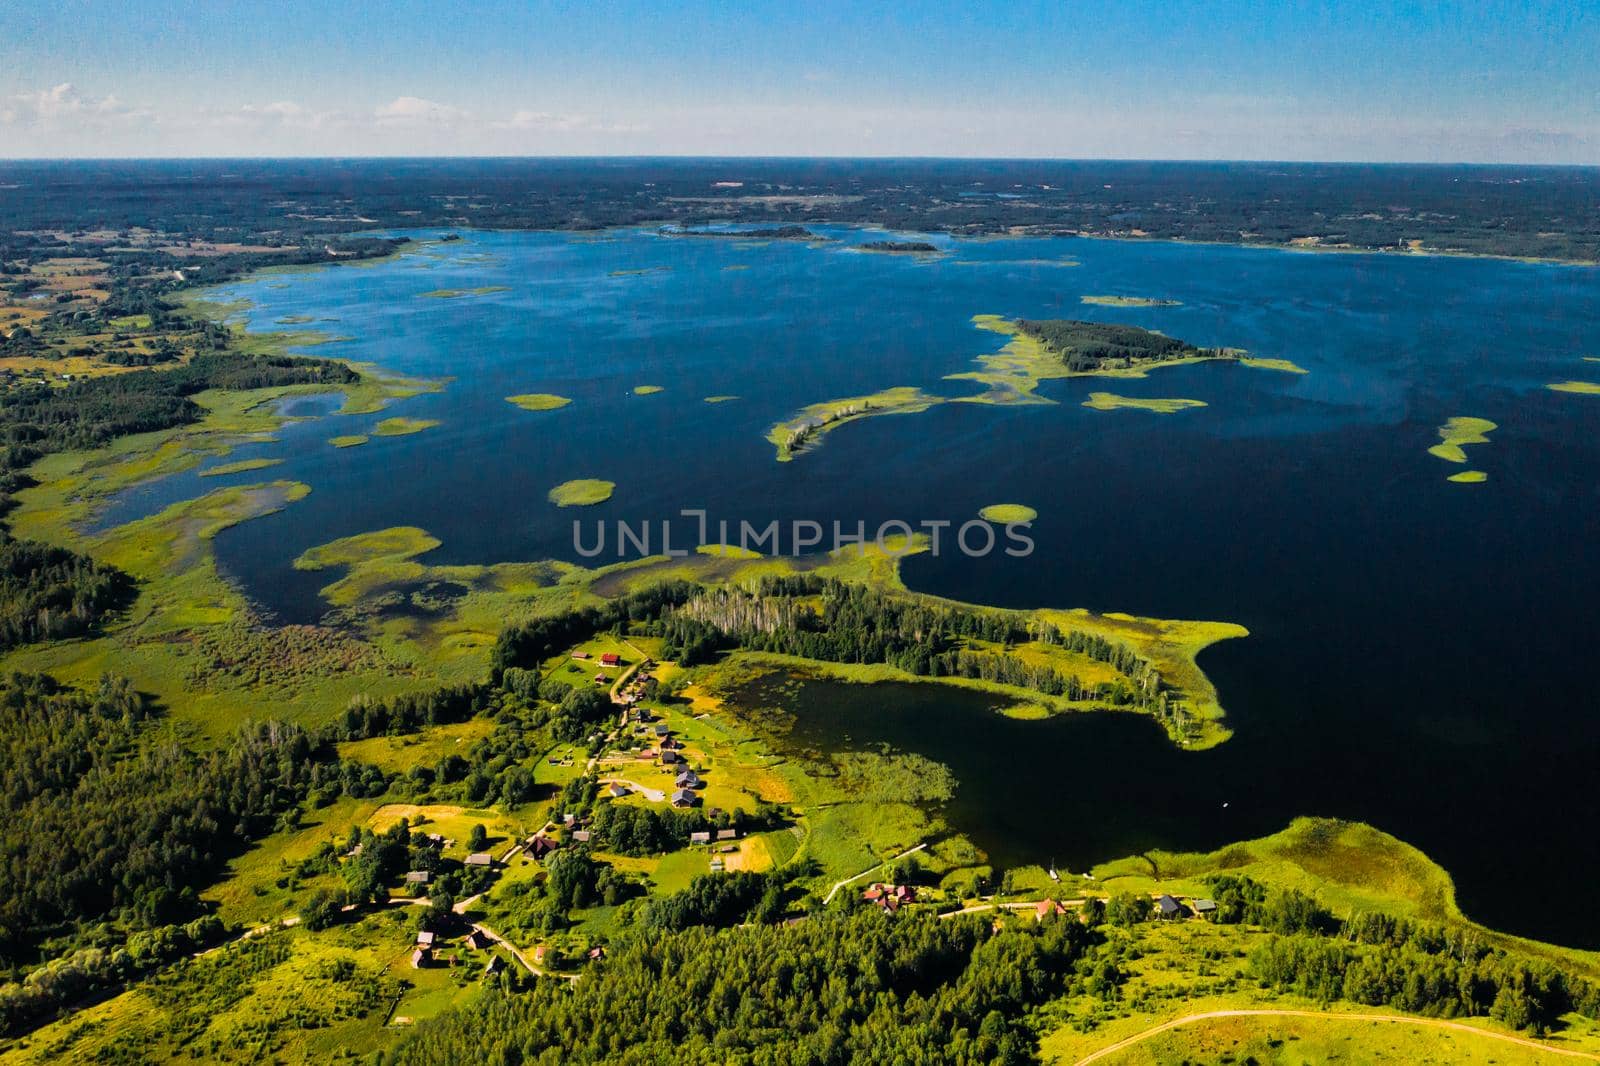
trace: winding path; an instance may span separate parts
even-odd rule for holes
[[[1086,1066],[1164,1032],[1202,1021],[1225,1018],[1252,1017],[1289,1017],[1325,1020],[1329,1019],[1417,1025],[1460,1032],[1542,1051],[1552,1054],[1593,1062],[1600,1061],[1596,1054],[1555,1047],[1538,1041],[1446,1020],[1384,1014],[1343,1014],[1302,1010],[1258,1009],[1215,1010],[1184,1016],[1152,1027],[1092,1053],[1078,1060],[1076,1066]]]
[[[839,891],[852,882],[859,880],[890,864],[917,852],[924,850],[929,845],[922,843],[883,861],[853,876],[835,883],[823,901],[825,907]]]

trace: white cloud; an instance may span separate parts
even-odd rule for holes
[[[67,81],[50,88],[16,94],[0,105],[0,121],[6,124],[47,127],[81,127],[120,123],[148,121],[154,117],[151,110],[124,105],[114,94],[102,97],[86,96]]]
[[[459,124],[470,118],[468,112],[453,106],[413,96],[401,96],[375,110],[374,115],[380,126],[452,125]]]

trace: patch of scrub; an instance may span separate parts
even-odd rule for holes
[[[989,522],[999,524],[1012,524],[1032,522],[1037,518],[1037,511],[1025,505],[1010,503],[1003,503],[986,506],[979,511],[979,516]]]
[[[1308,374],[1308,370],[1287,359],[1274,358],[1242,357],[1237,360],[1241,365],[1251,368],[1276,371],[1297,374]]]
[[[1208,406],[1204,401],[1180,398],[1149,398],[1127,397],[1105,392],[1092,392],[1082,406],[1101,411],[1109,411],[1121,409],[1134,409],[1166,414],[1175,413],[1182,410]]]
[[[492,294],[500,292],[509,291],[509,286],[482,286],[466,289],[454,289],[444,288],[433,290],[419,294],[421,298],[444,299],[454,299]]]
[[[1476,470],[1468,470],[1449,476],[1447,480],[1458,483],[1481,483],[1487,481],[1488,476],[1485,472]]]
[[[283,462],[282,458],[254,458],[219,465],[199,472],[198,477],[221,477],[275,466]]]
[[[621,277],[642,276],[668,272],[672,268],[665,266],[654,266],[654,267],[612,270],[608,273],[610,277]]]
[[[704,402],[708,404],[719,404],[738,400],[740,397],[736,395],[712,395],[704,398]]]
[[[329,438],[328,443],[337,448],[347,448],[360,446],[368,443],[370,438],[366,435],[358,434],[351,435],[340,435]]]
[[[373,430],[373,435],[380,436],[398,436],[414,434],[441,424],[436,420],[411,418],[407,417],[391,417],[378,422]]]
[[[506,401],[526,411],[544,411],[557,409],[566,406],[572,402],[570,398],[554,394],[542,393],[530,393],[510,396],[506,397]]]
[[[789,461],[794,455],[814,447],[823,435],[855,419],[877,415],[917,413],[944,402],[945,398],[926,393],[916,387],[900,386],[865,396],[828,401],[807,406],[791,419],[774,425],[767,434],[768,440],[777,446],[777,461]]]
[[[634,387],[632,391],[636,395],[644,396],[656,394],[664,391],[664,387],[657,385],[640,385]]]
[[[1488,433],[1497,429],[1496,423],[1482,418],[1467,416],[1453,416],[1437,430],[1442,442],[1428,449],[1431,455],[1449,462],[1464,464],[1468,459],[1464,447],[1489,443]]]
[[[551,489],[548,494],[548,499],[559,507],[580,506],[588,506],[601,503],[611,498],[615,488],[615,482],[597,479],[575,479],[563,483]]]
[[[1600,395],[1600,383],[1581,381],[1575,381],[1547,384],[1546,388],[1553,391],[1575,394],[1592,395]]]
[[[291,314],[279,318],[275,320],[275,324],[294,325],[305,324],[310,323],[316,320],[313,316],[302,314]]]
[[[721,267],[722,271],[727,272],[742,271],[747,270],[750,268],[748,264],[734,264]]]
[[[361,380],[355,384],[344,388],[345,402],[337,413],[341,415],[362,415],[375,413],[383,409],[393,400],[442,391],[447,379],[429,379],[411,378],[387,372],[372,364],[351,362],[349,365],[361,375]]]
[[[1083,304],[1099,306],[1134,308],[1149,308],[1181,306],[1181,301],[1171,299],[1113,295],[1085,295],[1080,298]]]

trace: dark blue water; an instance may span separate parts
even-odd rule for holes
[[[444,393],[408,399],[382,415],[301,421],[250,453],[286,457],[270,474],[310,483],[309,498],[218,537],[220,563],[268,608],[289,621],[317,618],[324,575],[292,570],[298,552],[337,537],[394,525],[421,525],[443,540],[436,563],[573,558],[571,520],[672,518],[684,507],[749,521],[965,520],[990,502],[1025,502],[1040,511],[1032,558],[914,557],[904,571],[912,586],[968,600],[1012,606],[1069,606],[1242,622],[1253,634],[1205,653],[1237,736],[1212,753],[1180,753],[1150,723],[1118,715],[1019,724],[940,700],[891,738],[951,762],[964,785],[951,816],[1003,862],[1054,860],[1077,867],[1146,846],[1193,849],[1278,829],[1299,813],[1364,819],[1421,847],[1455,875],[1466,911],[1492,924],[1557,940],[1600,945],[1600,920],[1569,905],[1596,879],[1600,703],[1590,667],[1600,568],[1591,546],[1600,527],[1600,399],[1547,392],[1545,382],[1599,376],[1600,296],[1600,271],[1516,263],[1073,240],[949,241],[943,259],[850,253],[839,246],[884,235],[829,230],[844,240],[828,246],[615,234],[480,234],[382,265],[256,280],[227,290],[255,301],[253,329],[292,314],[334,319],[322,327],[356,339],[329,350],[414,375],[454,377]],[[969,325],[974,312],[1126,322],[1300,363],[1306,377],[1211,363],[1157,372],[1145,381],[1049,381],[1040,390],[1061,405],[1008,408],[959,404],[847,425],[798,461],[778,465],[763,433],[803,404],[905,384],[960,396],[969,385],[940,380],[1004,340]],[[1456,468],[1426,454],[1439,423],[1461,413],[1499,422],[1491,444],[1468,451],[1487,484],[1449,484]],[[1088,391],[1204,399],[1210,406],[1169,416],[1080,408]],[[258,471],[231,479],[170,478],[132,494],[105,520],[115,522]],[[442,420],[439,428],[340,452],[323,442],[393,414]],[[577,476],[616,481],[613,500],[577,513],[547,504],[549,487]],[[1080,295],[1101,293],[1173,297],[1180,308],[1083,307]],[[559,412],[523,413],[502,397],[535,390],[574,398]],[[508,291],[456,300],[419,299],[427,290],[497,285]],[[1034,775],[1004,772],[1021,746],[1038,762]]]

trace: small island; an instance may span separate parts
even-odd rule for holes
[[[348,435],[339,435],[329,438],[328,443],[336,448],[348,448],[364,445],[369,442],[369,436],[362,434],[352,434]]]
[[[1170,299],[1112,295],[1085,295],[1080,298],[1082,303],[1088,305],[1131,308],[1152,308],[1181,306],[1181,301]]]
[[[1019,333],[1038,342],[1049,352],[1055,354],[1072,373],[1098,373],[1108,371],[1141,369],[1159,364],[1202,359],[1237,358],[1237,350],[1199,347],[1176,338],[1137,327],[1066,319],[1040,320],[1018,319],[1014,325]]]
[[[549,491],[548,499],[558,507],[589,506],[604,502],[612,496],[615,488],[615,482],[598,479],[574,479],[556,486]]]
[[[1025,505],[1012,503],[1003,503],[986,506],[979,511],[979,517],[993,524],[1016,524],[1029,523],[1037,519],[1037,511]]]
[[[649,384],[635,386],[632,391],[635,395],[644,396],[657,394],[664,391],[664,386]]]
[[[938,253],[938,248],[932,244],[924,241],[903,241],[884,240],[867,242],[856,246],[858,250],[870,252],[887,253],[906,253],[919,254]]]
[[[1600,383],[1574,380],[1564,382],[1548,384],[1546,388],[1552,391],[1572,394],[1587,395],[1600,395]]]
[[[1124,409],[1142,410],[1153,413],[1169,414],[1188,409],[1208,406],[1204,401],[1180,398],[1148,398],[1128,397],[1106,392],[1092,392],[1082,406],[1101,411],[1110,411]]]
[[[378,422],[373,429],[373,434],[377,436],[399,436],[415,434],[436,426],[440,424],[437,420],[421,419],[405,417],[391,417]]]
[[[776,227],[737,229],[702,229],[665,227],[658,231],[663,235],[678,237],[700,237],[745,240],[763,240],[816,241],[829,239],[802,226],[796,225],[785,225]]]
[[[1437,458],[1462,465],[1467,462],[1466,446],[1480,445],[1490,443],[1488,433],[1498,429],[1497,423],[1482,418],[1467,416],[1453,416],[1437,429],[1440,442],[1428,449],[1429,453]]]
[[[542,393],[530,393],[510,396],[506,397],[506,401],[526,411],[545,411],[558,409],[572,403],[570,398],[554,394]]]

